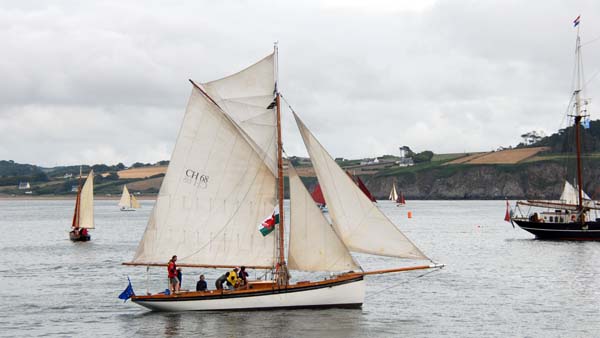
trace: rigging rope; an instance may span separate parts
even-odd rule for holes
[[[411,279],[407,280],[404,281],[391,286],[383,288],[372,293],[366,296],[365,299],[370,298],[371,298],[378,295],[383,292],[397,287],[408,283],[417,279],[439,271],[444,267],[438,267],[433,270],[426,272]]]

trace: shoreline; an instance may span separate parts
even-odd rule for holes
[[[0,200],[75,200],[76,195],[67,195],[63,196],[59,195],[48,195],[32,196],[18,195],[14,196],[8,195],[0,195]],[[94,196],[94,200],[120,200],[120,196]],[[137,200],[156,200],[157,196],[156,195],[136,196]]]

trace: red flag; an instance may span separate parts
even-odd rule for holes
[[[511,220],[510,210],[510,206],[508,200],[506,202],[506,211],[504,219],[505,221],[510,222]]]

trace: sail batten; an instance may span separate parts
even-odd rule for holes
[[[297,124],[309,154],[329,208],[329,212],[332,219],[336,232],[351,251],[359,252],[377,255],[416,259],[428,259],[366,196],[347,174],[342,170],[295,113],[294,114]]]
[[[290,193],[290,230],[288,263],[289,269],[309,271],[344,271],[360,269],[345,246],[315,203],[303,184],[292,165],[290,163],[288,170]]]

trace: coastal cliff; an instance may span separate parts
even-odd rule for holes
[[[395,181],[398,189],[404,193],[407,199],[505,199],[557,199],[561,194],[567,172],[563,164],[550,161],[511,165],[488,165],[440,166],[426,170],[388,175],[381,175],[365,176],[363,179],[371,192],[379,199],[386,199]],[[593,198],[600,198],[600,184],[597,180],[600,176],[600,168],[594,162],[584,168],[584,190]],[[575,183],[574,176],[570,181]]]

